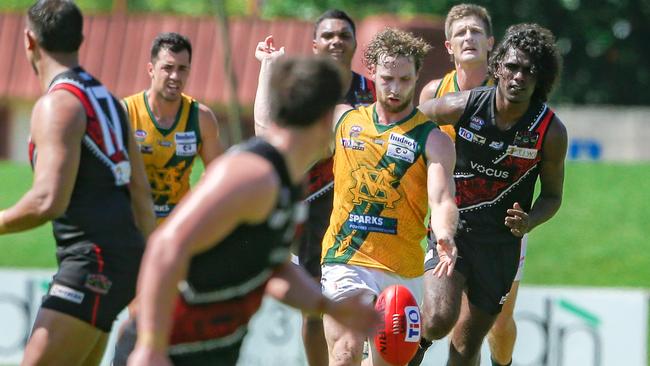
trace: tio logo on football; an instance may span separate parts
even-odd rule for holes
[[[407,306],[404,308],[406,319],[406,331],[405,342],[419,342],[421,334],[421,321],[419,309],[417,306]]]

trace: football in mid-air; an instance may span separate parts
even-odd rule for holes
[[[392,285],[383,290],[376,302],[375,307],[382,316],[382,322],[374,338],[374,343],[377,350],[385,361],[395,366],[402,366],[407,364],[415,354],[419,345],[422,330],[420,312],[418,305],[414,297],[408,288],[401,285]]]

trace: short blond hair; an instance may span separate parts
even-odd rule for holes
[[[422,66],[424,57],[432,47],[423,39],[414,35],[413,33],[393,28],[388,27],[374,36],[364,52],[363,62],[369,70],[373,71],[383,57],[389,56],[396,57],[402,56],[408,58],[412,57],[415,64],[415,69],[418,73]]]
[[[484,24],[487,37],[492,37],[492,23],[491,18],[486,8],[478,5],[464,3],[462,4],[456,5],[451,8],[446,17],[445,24],[445,35],[447,40],[451,39],[452,26],[455,21],[470,16],[475,16],[481,20]]]

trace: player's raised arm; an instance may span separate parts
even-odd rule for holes
[[[433,121],[440,125],[445,125],[450,124],[455,125],[462,115],[467,104],[470,93],[470,91],[462,91],[464,92],[449,93],[439,98],[434,98],[419,104],[418,109]]]
[[[260,61],[260,71],[258,79],[258,85],[254,105],[255,134],[259,136],[263,135],[270,123],[270,100],[269,98],[270,88],[271,68],[275,61],[285,54],[284,46],[276,49],[274,44],[273,35],[268,35],[263,42],[259,42],[256,48],[255,53],[256,58]]]

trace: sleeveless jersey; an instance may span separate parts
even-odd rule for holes
[[[335,181],[334,188],[334,208],[328,230],[323,241],[322,263],[344,263],[382,269],[409,278],[422,275],[424,254],[420,244],[426,233],[424,221],[428,206],[426,185],[427,179],[425,148],[427,138],[432,129],[438,128],[416,109],[405,119],[389,126],[379,124],[374,105],[347,112],[340,120],[336,130],[336,142],[334,160]]]
[[[107,246],[114,248],[134,248],[141,250],[144,246],[144,241],[134,222],[128,185],[131,173],[131,168],[128,156],[128,122],[123,110],[114,96],[97,80],[80,67],[76,67],[56,76],[49,86],[48,93],[58,90],[64,90],[73,94],[82,104],[86,114],[86,130],[81,142],[80,160],[72,193],[68,207],[63,215],[53,220],[53,231],[58,246],[62,247],[85,241],[90,241],[103,249]],[[30,139],[29,147],[30,161],[34,167],[38,157],[38,146]]]
[[[333,161],[331,157],[319,162],[308,172],[308,201],[312,201],[326,192],[332,189],[334,179],[332,167],[333,167]],[[359,74],[352,72],[353,76],[351,85],[342,102],[356,108],[372,104],[376,99],[374,82],[371,80]]]
[[[521,119],[507,131],[498,130],[495,121],[495,108],[496,87],[483,87],[472,90],[465,110],[456,126],[458,138],[456,142],[456,155],[457,159],[454,175],[456,187],[456,199],[459,209],[461,222],[460,230],[485,232],[489,234],[500,234],[514,238],[504,223],[507,209],[511,208],[515,202],[519,202],[523,209],[528,212],[531,206],[535,184],[539,173],[540,163],[543,153],[542,149],[548,126],[552,122],[554,113],[546,104],[533,101]]]
[[[190,190],[190,176],[194,160],[201,148],[201,140],[199,124],[198,102],[183,93],[181,99],[181,106],[177,114],[175,122],[170,128],[166,129],[159,126],[148,104],[146,92],[141,92],[124,99],[136,141],[139,146],[152,192],[156,217],[158,224],[164,220],[180,200]]]
[[[289,248],[294,238],[297,224],[303,220],[307,210],[302,201],[303,193],[302,185],[292,185],[283,156],[269,144],[262,139],[252,139],[245,143],[231,148],[229,153],[250,152],[267,159],[274,167],[280,180],[280,188],[277,202],[274,209],[265,222],[258,224],[241,224],[219,243],[210,249],[193,257],[188,272],[187,279],[179,284],[180,293],[174,313],[174,323],[171,341],[172,346],[171,354],[179,354],[198,349],[203,350],[212,343],[208,340],[226,337],[229,341],[243,336],[249,319],[260,306],[266,283],[271,276],[274,268],[286,262],[289,257]]]
[[[442,79],[436,90],[434,98],[439,98],[448,93],[458,92],[461,91],[457,79],[457,71],[454,69],[445,75]],[[451,137],[454,142],[456,139],[456,133],[453,125],[444,125],[439,128]],[[481,86],[492,86],[493,82],[490,80],[486,80]]]

